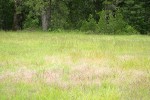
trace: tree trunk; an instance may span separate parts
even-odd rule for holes
[[[14,8],[15,12],[14,12],[13,25],[13,30],[20,30],[21,28],[21,19],[22,17],[20,12],[20,15],[17,11],[17,7],[21,6],[20,5],[21,0],[20,2],[20,0],[14,0]]]
[[[49,27],[51,19],[50,16],[51,18],[50,14],[51,16],[51,0],[50,1],[48,7],[47,6],[44,10],[43,8],[42,14],[41,18],[42,16],[42,27],[43,31],[47,31]]]
[[[13,26],[13,30],[15,30],[15,31],[19,29],[18,20],[17,15],[18,14],[14,13]]]
[[[42,11],[42,27],[43,31],[46,31],[48,29],[48,25],[46,15],[47,17],[46,12],[47,11]]]
[[[49,24],[48,16],[47,11],[42,11],[42,27],[43,31],[47,31],[49,26],[48,24]]]

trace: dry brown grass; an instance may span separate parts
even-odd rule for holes
[[[21,81],[28,82],[32,82],[36,74],[36,71],[28,69],[24,67],[21,68],[14,72],[9,72],[11,71],[4,72],[0,74],[0,81],[5,81],[3,80],[11,79],[13,83],[14,82],[18,82]]]
[[[45,69],[42,73],[38,73],[37,71],[26,68],[25,67],[21,68],[14,72],[9,72],[11,71],[1,73],[0,76],[0,81],[7,80],[5,79],[10,79],[15,82],[21,81],[26,82],[31,82],[39,80],[41,80],[46,83],[49,84],[56,84],[60,86],[61,87],[66,87],[72,85],[90,85],[94,84],[97,85],[101,85],[101,83],[107,80],[111,82],[120,86],[124,85],[121,83],[134,84],[140,84],[143,82],[150,83],[150,81],[148,75],[149,75],[148,72],[139,70],[128,70],[116,68],[108,67],[110,66],[107,62],[109,61],[102,59],[83,59],[83,58],[77,61],[75,65],[71,59],[70,61],[70,57],[62,58],[58,60],[59,57],[54,57],[56,56],[52,57],[47,57],[45,58],[48,64],[49,63],[56,63],[61,65],[63,63],[68,64],[70,68],[68,73],[67,76],[68,77],[67,81],[64,81],[63,79],[64,75],[66,75],[65,71],[62,69]],[[69,61],[68,62],[68,63],[65,62]]]

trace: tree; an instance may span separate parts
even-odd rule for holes
[[[42,12],[42,16],[41,14],[42,18],[42,27],[43,31],[47,31],[49,27],[51,19],[50,20],[51,16],[51,0],[46,0],[48,1],[43,1],[45,6],[43,7]]]
[[[7,30],[13,29],[12,28],[13,22],[13,16],[14,12],[13,7],[13,3],[9,0],[0,0],[0,29]]]
[[[25,2],[25,4],[28,8],[29,7],[30,10],[28,14],[28,17],[32,17],[33,16],[39,18],[37,17],[41,16],[41,24],[43,31],[49,30],[48,29],[51,21],[50,17],[51,19],[51,6],[52,0],[33,0],[35,1],[31,0],[29,0]]]
[[[144,1],[136,0],[0,0],[0,29],[8,30],[13,28],[14,30],[18,30],[26,28],[38,28],[42,27],[43,31],[47,31],[49,28],[53,30],[58,29],[80,29],[82,25],[83,22],[88,21],[90,15],[92,15],[94,22],[98,23],[100,18],[99,13],[100,12],[104,10],[105,10],[105,14],[104,16],[107,23],[108,25],[110,20],[110,16],[117,17],[116,15],[116,11],[121,8],[121,14],[123,14],[123,17],[126,22],[137,30],[143,34],[147,34],[150,30],[150,5],[150,1],[148,0],[142,0]]]
[[[24,1],[22,0],[13,0],[14,6],[14,11],[13,24],[13,30],[19,30],[23,28],[23,15]]]
[[[122,10],[125,20],[137,30],[142,34],[148,34],[146,33],[150,32],[150,16],[149,18],[150,14],[150,1],[148,0],[142,0],[144,1],[138,0],[125,0],[124,3],[124,4],[122,8]]]
[[[70,13],[69,11],[69,17],[68,15],[69,19],[69,22],[73,28],[73,29],[77,28],[77,29],[81,27],[81,25],[84,20],[88,20],[89,16],[92,14],[95,20],[98,21],[99,19],[99,17],[97,13],[102,10],[102,4],[103,0],[69,0],[68,3],[68,5],[67,5],[69,9]]]

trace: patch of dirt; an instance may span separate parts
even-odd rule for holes
[[[20,79],[18,80],[23,80],[29,82],[31,82],[32,81],[34,76],[36,75],[36,71],[24,68],[22,68],[18,70],[15,74],[15,78]]]
[[[124,82],[128,81],[128,77],[129,79],[128,75],[129,74],[124,71],[124,70],[117,68],[115,69],[114,70],[114,76],[111,81],[113,83],[118,85],[122,85],[122,83],[126,83]]]
[[[108,80],[112,82],[114,84],[121,86],[124,84],[138,84],[143,81],[148,81],[146,72],[138,70],[126,70],[119,68],[111,68],[109,64],[109,60],[107,59],[101,59],[83,58],[79,59],[76,63],[73,63],[71,58],[69,57],[62,59],[56,57],[52,58],[50,56],[50,59],[48,59],[56,64],[58,59],[60,64],[68,61],[70,66],[71,66],[71,70],[69,72],[67,81],[63,81],[62,78],[62,77],[65,73],[62,71],[48,71],[46,72],[44,77],[45,77],[46,82],[51,83],[55,83],[59,85],[61,87],[66,87],[70,85],[89,85],[93,84],[100,85],[103,81]],[[118,58],[123,61],[134,59],[136,57],[129,55],[122,55],[124,56],[119,56]]]
[[[136,70],[124,70],[118,69],[117,71],[116,69],[115,75],[116,73],[116,77],[112,80],[112,83],[122,86],[124,84],[129,84],[135,86],[136,86],[140,85],[144,83],[145,84],[149,84],[150,83],[150,79],[148,77],[148,73],[146,71]]]
[[[26,69],[28,68],[20,68],[20,69],[14,72],[7,71],[7,72],[1,74],[0,77],[0,81],[1,81],[5,80],[10,79],[15,82],[23,81],[26,82],[30,82],[34,79],[33,78],[36,74],[36,72],[32,70]]]
[[[132,81],[131,82],[132,84],[137,86],[143,84],[148,85],[148,83],[150,87],[150,78],[147,72],[136,70],[132,70],[131,72],[130,70]]]
[[[43,80],[47,83],[52,84],[61,82],[62,76],[62,71],[46,70],[48,71],[43,72],[42,74]]]
[[[113,74],[113,70],[111,68],[105,67],[90,67],[85,65],[83,66],[78,66],[73,68],[69,77],[69,79],[73,82],[71,83],[82,84],[82,83],[89,84],[93,84],[93,83],[97,84],[101,84],[101,81],[112,76]]]
[[[71,66],[69,72],[66,74],[66,72],[61,69],[46,69],[41,73],[37,73],[36,71],[23,67],[14,72],[7,71],[7,72],[0,73],[0,82],[11,78],[12,82],[18,82],[20,81],[27,82],[29,83],[34,81],[35,80],[42,80],[42,82],[49,84],[53,85],[51,84],[57,85],[60,87],[66,88],[71,86],[82,85],[88,85],[86,86],[93,85],[101,85],[103,81],[107,80],[118,86],[123,86],[121,85],[129,84],[136,88],[138,85],[142,85],[148,87],[147,83],[148,84],[150,84],[150,80],[149,73],[145,71],[139,70],[127,70],[116,68],[112,68],[108,66],[110,65],[106,63],[102,64],[97,64],[93,65],[92,63],[88,63],[93,59],[83,59],[78,62],[78,63]],[[67,80],[63,80],[63,76],[67,75]],[[68,59],[67,57],[66,59]],[[102,66],[103,65],[105,66]]]

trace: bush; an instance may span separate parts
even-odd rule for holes
[[[26,19],[24,23],[24,27],[23,25],[24,29],[32,29],[30,30],[35,29],[39,28],[39,18],[38,20],[37,16],[32,16],[34,15],[29,14]]]
[[[96,32],[98,28],[97,25],[96,21],[95,20],[92,15],[90,15],[88,21],[86,21],[86,20],[82,22],[81,31],[89,31]]]
[[[99,14],[100,18],[98,22],[98,24],[95,20],[92,15],[90,15],[88,20],[86,21],[84,21],[82,22],[81,31],[86,31],[90,32],[88,31],[104,34],[137,34],[138,32],[132,27],[125,22],[122,15],[119,11],[116,13],[116,17],[114,17],[110,14],[109,18],[108,23],[106,22],[105,15],[106,12],[105,11],[101,11]]]
[[[105,19],[105,12],[103,11],[99,13],[100,18],[98,24],[98,32],[103,33],[108,33],[109,29],[108,30],[108,26]]]
[[[103,12],[100,12],[100,19],[98,23],[99,31],[100,33],[111,34],[117,34],[123,32],[127,31],[126,30],[126,28],[128,25],[123,19],[123,18],[122,14],[118,12],[116,13],[116,17],[114,17],[111,15],[110,14],[110,18],[108,22],[109,23],[106,23],[105,16],[105,11],[101,11]]]
[[[69,11],[66,5],[63,1],[57,1],[53,3],[52,6],[52,13],[50,26],[51,30],[61,30],[66,29],[70,26],[69,25],[67,21],[68,16],[69,12]]]

